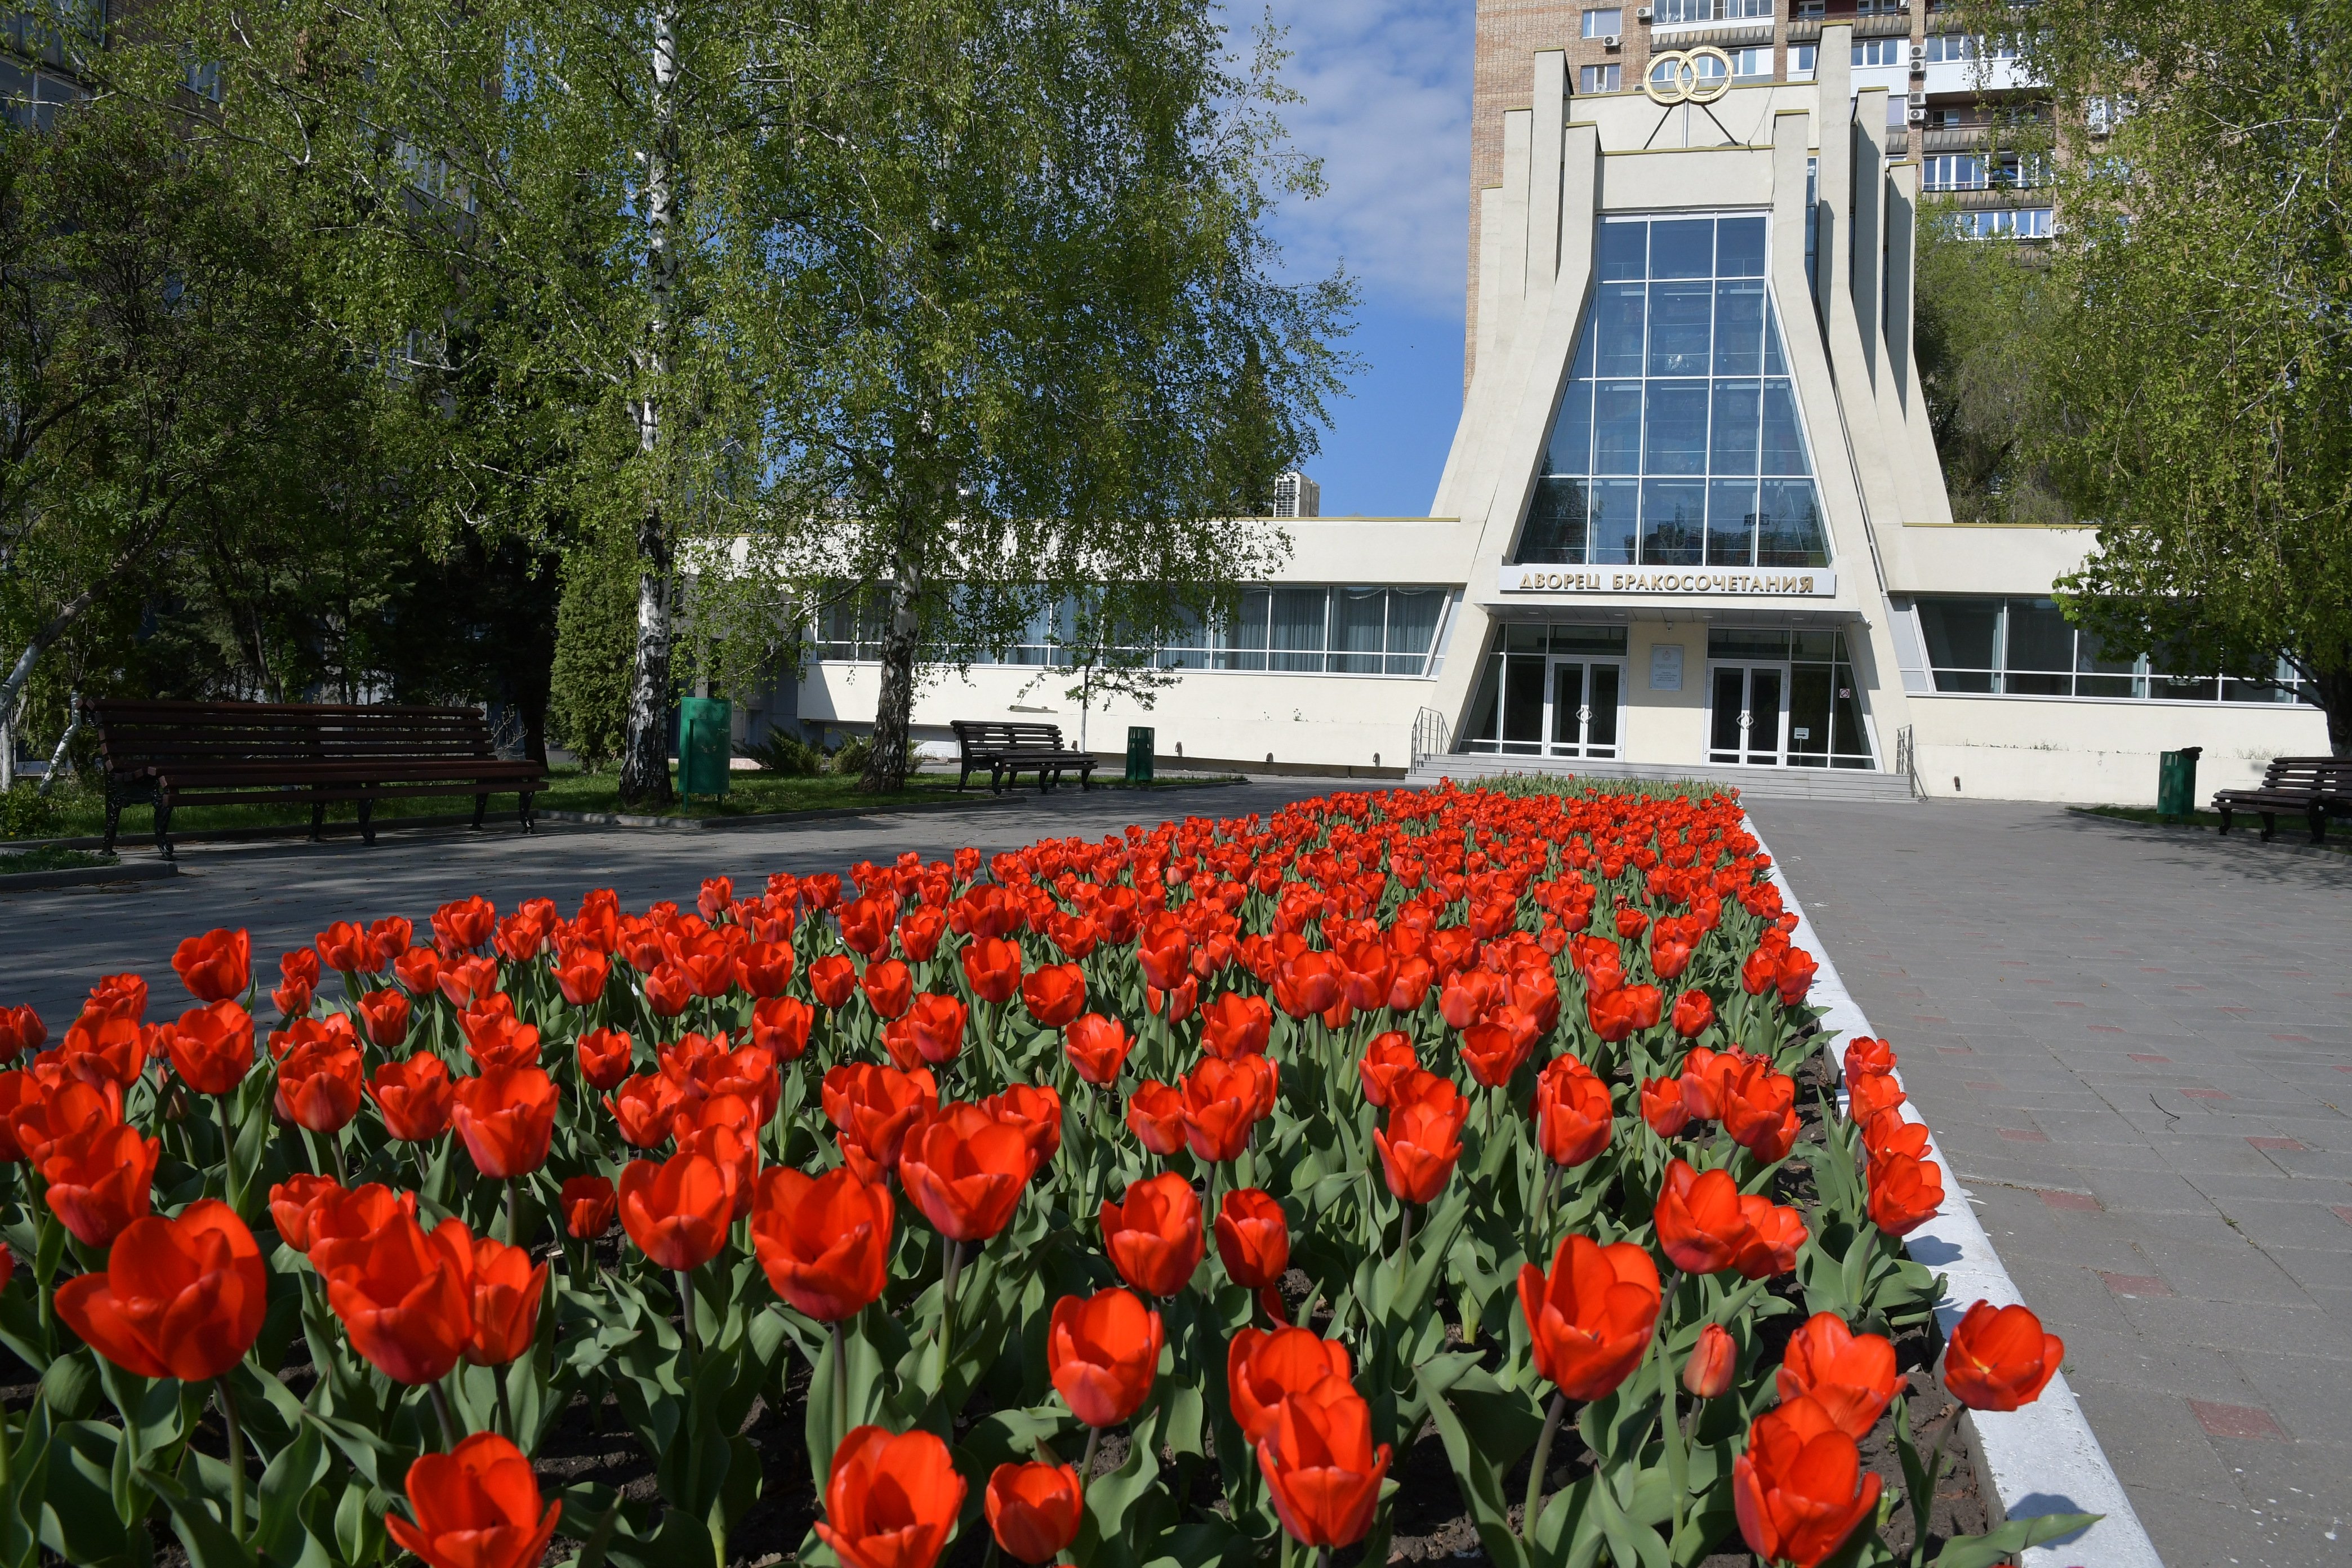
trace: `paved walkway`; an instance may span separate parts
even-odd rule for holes
[[[373,849],[352,838],[242,845],[182,845],[180,877],[168,880],[0,895],[0,1005],[31,1002],[59,1034],[98,975],[132,968],[146,974],[158,995],[150,1016],[164,1016],[182,1001],[168,963],[178,940],[216,926],[246,926],[253,935],[256,969],[274,984],[278,954],[310,941],[329,921],[407,915],[423,930],[432,909],[450,900],[481,892],[506,911],[526,897],[549,896],[569,915],[590,888],[615,887],[625,909],[668,898],[690,908],[705,876],[731,875],[740,897],[759,891],[771,871],[843,871],[861,859],[888,860],[908,848],[939,858],[967,844],[990,851],[1020,847],[1047,835],[1098,837],[1136,821],[1268,813],[1289,802],[1369,782],[1303,779],[1149,792],[1063,790],[958,809],[888,814],[774,827],[706,831],[587,828],[548,824],[528,837],[506,825],[478,834],[450,828],[383,833]]]
[[[2352,858],[2297,846],[2122,824],[2051,807],[1953,803],[1887,807],[1758,801],[1751,809],[1863,1009],[1901,1051],[1907,1081],[2020,1287],[2069,1348],[2066,1374],[2170,1568],[2352,1563]]]

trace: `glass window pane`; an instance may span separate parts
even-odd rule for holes
[[[1712,371],[1718,375],[1755,375],[1760,374],[1765,297],[1762,279],[1745,279],[1717,283],[1715,288],[1717,318]]]
[[[1445,598],[1444,590],[1392,590],[1389,593],[1386,637],[1387,673],[1393,675],[1419,675],[1424,672]]]
[[[1724,217],[1717,223],[1716,274],[1717,278],[1761,277],[1766,269],[1766,219],[1760,216]]]
[[[1640,480],[1628,479],[1591,480],[1587,501],[1591,562],[1604,564],[1629,564],[1634,562]]]
[[[1267,667],[1267,642],[1272,597],[1271,590],[1256,588],[1243,591],[1239,613],[1232,631],[1232,645],[1223,668],[1245,670],[1265,670]]]
[[[2074,632],[2053,600],[2045,598],[2009,600],[2004,666],[2008,671],[2072,671],[2075,667]]]
[[[1650,292],[1650,336],[1647,369],[1651,376],[1706,374],[1709,365],[1710,326],[1714,289],[1707,283],[1653,284]]]
[[[1570,661],[1556,661],[1552,667],[1552,742],[1556,747],[1572,747],[1580,743],[1580,710],[1584,705],[1583,678],[1584,666]]]
[[[1496,653],[1488,658],[1463,731],[1463,744],[1466,750],[1495,750],[1498,740],[1499,702],[1503,656]]]
[[[1529,515],[1515,559],[1521,563],[1577,564],[1585,561],[1587,531],[1585,490],[1587,481],[1567,478],[1546,478],[1538,480]]]
[[[1593,385],[1588,381],[1573,381],[1565,392],[1546,451],[1546,473],[1581,476],[1590,472],[1591,437]]]
[[[1917,601],[1916,607],[1930,667],[1940,674],[1945,670],[1988,671],[1995,668],[2000,605],[1997,600],[1943,599]]]
[[[1710,472],[1722,475],[1753,475],[1758,473],[1761,384],[1756,381],[1717,381],[1713,384],[1713,417],[1708,464]]]
[[[1790,656],[1790,634],[1784,630],[1747,627],[1719,627],[1709,630],[1708,657],[1717,659],[1787,659]]]
[[[1791,632],[1791,658],[1798,660],[1830,661],[1834,657],[1839,637],[1834,631],[1813,629],[1798,629]]]
[[[1318,672],[1323,669],[1330,594],[1322,588],[1279,588],[1272,593],[1268,669]]]
[[[1507,752],[1536,752],[1542,745],[1542,721],[1548,659],[1542,656],[1507,655],[1502,707],[1502,750]]]
[[[1835,684],[1832,717],[1832,752],[1836,755],[1863,758],[1866,766],[1870,754],[1866,730],[1864,726],[1854,675],[1850,666],[1842,663],[1834,667]]]
[[[1632,474],[1640,472],[1641,454],[1643,384],[1639,380],[1598,383],[1594,395],[1594,432],[1591,471],[1601,474]]]
[[[1788,371],[1782,353],[1776,306],[1768,296],[1764,373],[1769,375],[1786,375]]]
[[[1688,565],[1700,563],[1706,484],[1698,480],[1649,479],[1643,485],[1643,533],[1641,558],[1643,564]]]
[[[1601,280],[1640,279],[1646,276],[1646,251],[1649,226],[1643,222],[1612,222],[1600,225],[1598,271]]]
[[[1335,672],[1377,674],[1383,671],[1387,591],[1377,587],[1352,587],[1332,590],[1331,658],[1328,668]]]
[[[1623,655],[1627,648],[1627,632],[1624,626],[1566,624],[1555,624],[1550,627],[1549,647],[1553,653],[1592,653]]]
[[[1621,668],[1614,664],[1596,664],[1590,667],[1588,702],[1591,711],[1587,726],[1587,742],[1591,753],[1600,753],[1604,748],[1612,754],[1617,742],[1617,725],[1620,702]]]
[[[1596,373],[1601,375],[1640,375],[1643,368],[1643,321],[1647,289],[1640,284],[1603,284],[1598,292],[1592,331],[1596,340]]]
[[[1811,468],[1790,381],[1778,379],[1764,383],[1761,429],[1761,468],[1765,474],[1791,475],[1810,474]]]
[[[1647,474],[1696,475],[1706,471],[1708,383],[1696,381],[1650,382],[1648,388],[1644,461]]]
[[[1654,220],[1650,226],[1650,274],[1651,278],[1697,279],[1710,277],[1714,259],[1715,221],[1711,218]]]
[[[1715,565],[1752,566],[1754,563],[1754,539],[1757,519],[1757,490],[1754,479],[1717,479],[1710,482],[1708,500],[1706,564]]]
[[[1767,479],[1760,486],[1758,565],[1761,567],[1827,566],[1828,563],[1826,534],[1812,483],[1806,479]]]

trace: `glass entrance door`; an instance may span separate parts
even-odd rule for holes
[[[1613,758],[1619,754],[1618,730],[1623,666],[1616,662],[1554,658],[1551,662],[1548,751],[1551,755]]]
[[[1790,684],[1788,665],[1777,664],[1715,664],[1711,668],[1710,761],[1753,765],[1781,765],[1786,760],[1783,749]]]

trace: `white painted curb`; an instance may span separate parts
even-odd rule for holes
[[[1970,1413],[1987,1477],[1997,1495],[1998,1511],[2006,1520],[2079,1510],[2105,1516],[2083,1533],[2021,1553],[2021,1568],[2070,1568],[2080,1563],[2101,1568],[2162,1568],[2162,1562],[2062,1373],[2053,1378],[2037,1401],[2013,1413]],[[1937,1311],[1948,1337],[1969,1305],[1981,1299],[1999,1306],[2026,1302],[1994,1248],[1937,1140],[1928,1157],[1939,1167],[1947,1200],[1938,1215],[1904,1238],[1912,1258],[1949,1279],[1948,1294]],[[1800,923],[1791,937],[1820,963],[1808,1000],[1827,1011],[1821,1023],[1842,1070],[1842,1043],[1847,1037],[1877,1035],[1849,993],[1775,857],[1769,874]],[[1907,1098],[1900,1110],[1908,1123],[1926,1121]],[[1751,818],[1746,829],[1764,844]]]

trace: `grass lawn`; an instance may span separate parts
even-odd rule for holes
[[[2218,833],[2221,819],[2217,813],[2200,810],[2186,817],[2162,817],[2152,808],[2103,805],[2070,808],[2077,812],[2148,826],[2179,828],[2192,828],[2210,833]],[[2308,832],[2305,817],[2299,813],[2280,814],[2274,841],[2308,845]],[[2261,819],[2252,814],[2235,814],[2231,838],[2242,837],[2259,841]],[[2324,847],[2340,853],[2352,854],[2352,836],[2340,822],[2333,824]]]
[[[903,793],[894,795],[861,791],[855,776],[795,777],[739,771],[730,776],[730,791],[718,801],[703,797],[655,813],[634,807],[628,815],[725,817],[788,812],[917,805],[958,799],[953,773],[918,773]],[[245,827],[310,824],[309,805],[257,804],[182,808],[173,814],[173,836]],[[617,773],[588,773],[575,767],[558,767],[535,804],[541,811],[620,813]],[[58,824],[39,837],[66,837],[103,835],[105,812],[101,794],[71,787],[59,794]],[[378,805],[377,820],[402,816],[470,812],[470,796],[399,797]],[[152,808],[139,805],[124,809],[119,840],[126,846],[152,842]],[[509,793],[492,795],[488,823],[512,823],[518,796]],[[356,822],[355,804],[331,805],[327,816],[330,824]],[[1150,787],[1179,790],[1213,780],[1189,778],[1158,781]],[[976,780],[961,797],[968,800],[988,797],[983,781]],[[1097,781],[1097,789],[1129,787],[1115,778]],[[49,866],[22,866],[14,869],[48,869]]]
[[[0,853],[0,876],[60,870],[108,867],[119,863],[115,856],[94,851],[71,849],[46,846],[37,848],[12,853]]]

